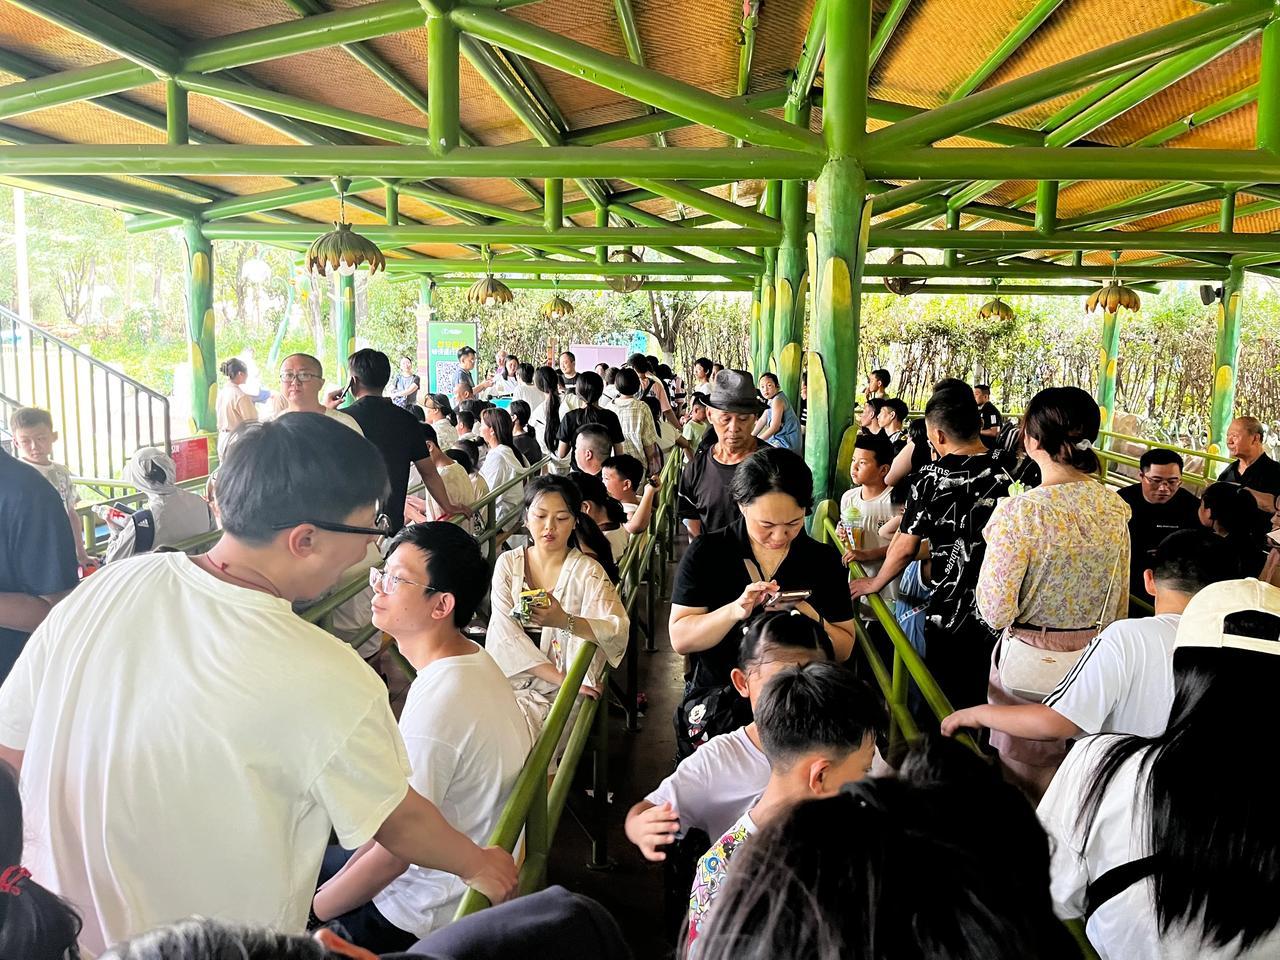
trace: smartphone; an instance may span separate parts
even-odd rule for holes
[[[340,402],[346,399],[351,394],[353,386],[353,380],[349,379],[347,383],[338,395],[337,400]]]
[[[769,597],[765,602],[765,606],[770,607],[778,607],[793,606],[798,603],[808,599],[811,595],[811,590],[792,590],[788,591],[781,591]]]

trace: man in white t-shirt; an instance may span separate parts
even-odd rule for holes
[[[949,735],[961,728],[986,727],[1029,739],[1053,740],[1102,733],[1159,736],[1166,728],[1174,693],[1172,658],[1180,616],[1193,596],[1206,586],[1233,577],[1233,558],[1223,539],[1205,531],[1180,531],[1167,537],[1156,549],[1154,567],[1144,572],[1146,589],[1155,595],[1154,617],[1115,621],[1090,643],[1072,670],[1042,704],[976,706],[960,710],[943,719],[942,731]]]
[[[0,691],[0,758],[20,770],[29,843],[25,868],[83,915],[82,947],[94,956],[114,942],[192,915],[301,933],[330,831],[352,849],[374,838],[403,859],[456,874],[501,900],[515,889],[515,863],[503,850],[479,848],[405,781],[410,771],[384,686],[348,646],[294,615],[291,604],[324,594],[385,528],[376,508],[389,486],[382,460],[359,435],[325,417],[288,414],[240,434],[219,470],[218,504],[225,535],[203,556],[166,553],[123,560],[83,582],[36,630]]]
[[[462,634],[488,586],[488,567],[475,540],[454,524],[433,522],[408,525],[393,541],[372,602],[373,624],[393,637],[400,651],[417,671],[399,724],[410,757],[412,787],[438,806],[450,823],[480,844],[492,832],[531,747],[529,730],[505,676],[485,650]],[[466,888],[462,881],[446,872],[415,867],[372,840],[353,854],[335,847],[326,858],[326,872],[335,874],[316,893],[313,912],[322,921],[335,918],[350,932],[355,943],[377,954],[404,949],[451,919]]]

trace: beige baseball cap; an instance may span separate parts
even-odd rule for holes
[[[1231,648],[1280,656],[1280,589],[1256,579],[1242,579],[1218,582],[1203,588],[1191,599],[1182,616],[1177,629],[1175,650],[1187,647],[1210,648]],[[1241,626],[1233,615],[1248,611],[1255,611],[1269,616],[1275,622],[1260,630],[1252,630],[1247,634],[1238,633]]]

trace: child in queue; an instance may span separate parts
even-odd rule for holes
[[[635,457],[625,454],[619,454],[606,459],[603,464],[601,477],[610,496],[621,504],[625,514],[625,526],[629,534],[638,535],[648,528],[657,492],[657,484],[645,484],[644,464]]]
[[[21,460],[38,470],[59,494],[63,501],[71,528],[78,561],[84,567],[92,562],[85,546],[83,525],[77,512],[78,500],[73,476],[68,468],[52,459],[53,444],[59,440],[59,434],[54,430],[52,417],[48,411],[33,407],[25,407],[13,412],[10,426],[13,436],[15,450]]]
[[[765,685],[756,713],[759,737],[771,771],[769,780],[757,802],[734,823],[699,861],[690,897],[688,944],[692,951],[717,894],[729,873],[730,861],[752,835],[802,801],[834,796],[846,785],[868,776],[874,758],[877,733],[886,726],[885,710],[878,696],[843,665],[827,662],[814,662],[780,671]]]

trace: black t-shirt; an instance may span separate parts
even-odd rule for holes
[[[429,456],[420,425],[412,414],[394,405],[390,399],[383,397],[364,396],[345,410],[360,426],[366,438],[381,452],[390,482],[390,494],[383,509],[391,523],[393,531],[398,531],[404,524],[404,504],[408,483],[409,469],[412,464]]]
[[[557,435],[557,442],[567,444],[570,449],[570,458],[573,468],[577,470],[574,442],[578,429],[584,425],[594,423],[605,427],[609,432],[611,443],[615,445],[623,444],[625,438],[617,415],[613,411],[597,407],[583,407],[563,413]]]
[[[994,510],[998,498],[1007,496],[1017,458],[1001,449],[974,455],[950,454],[923,466],[910,477],[908,498],[900,528],[902,532],[929,540],[934,591],[928,603],[927,616],[939,627],[958,631],[978,620],[975,593],[986,545],[983,531]]]
[[[1273,496],[1280,496],[1280,464],[1264,453],[1242,473],[1240,469],[1240,461],[1236,460],[1225,468],[1219,476],[1220,481],[1239,484],[1249,489]]]
[[[672,595],[672,604],[715,610],[736,599],[752,580],[744,561],[753,559],[745,521],[740,517],[729,526],[694,539],[679,564]],[[807,589],[813,591],[809,602],[826,621],[843,622],[853,619],[854,613],[849,593],[847,571],[840,561],[840,555],[832,546],[815,541],[802,531],[791,544],[788,553],[772,577],[782,590]],[[711,687],[728,683],[730,671],[736,666],[743,623],[732,629],[718,645],[690,656],[694,687]]]
[[[980,429],[984,430],[994,428],[999,428],[1003,422],[1003,418],[997,407],[988,400],[979,407],[980,425]]]
[[[716,442],[714,428],[709,426],[693,457],[683,470],[678,491],[678,515],[683,520],[701,520],[703,534],[724,528],[742,516],[731,496],[731,486],[738,464],[726,465],[714,459],[713,452]],[[755,450],[762,446],[757,440]]]
[[[527,432],[513,436],[513,445],[525,460],[526,464],[531,466],[543,458],[542,450],[535,437]]]
[[[60,593],[74,587],[78,582],[77,559],[65,506],[57,491],[36,469],[19,461],[0,449],[0,592],[44,596]],[[4,681],[30,635],[26,632],[0,627],[0,685]]]
[[[1201,528],[1198,515],[1199,499],[1186,489],[1179,489],[1167,503],[1155,504],[1148,502],[1143,495],[1140,482],[1118,491],[1119,495],[1131,508],[1129,527],[1131,544],[1130,593],[1150,602],[1153,598],[1145,590],[1143,573],[1153,566],[1156,548],[1166,537],[1180,530]]]

